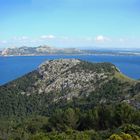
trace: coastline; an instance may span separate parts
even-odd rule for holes
[[[0,57],[21,57],[25,56],[25,57],[40,56],[62,56],[60,55],[69,56],[81,56],[84,55],[82,56],[86,55],[93,56],[91,55],[96,56],[140,56],[140,53],[129,53],[131,54],[127,53],[129,54],[125,53],[120,54],[122,53],[96,53],[92,54],[86,53],[82,53],[84,54],[44,54],[46,55],[42,54],[44,55],[41,54],[37,55],[33,54],[25,55],[0,55]]]

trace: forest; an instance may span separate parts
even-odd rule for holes
[[[88,69],[100,72],[101,69],[107,72],[111,73],[112,78],[109,78],[108,81],[102,84],[101,80],[98,81],[96,90],[89,93],[79,93],[79,96],[75,97],[75,96],[70,100],[63,98],[59,100],[54,102],[54,98],[62,95],[69,94],[66,92],[51,92],[47,94],[43,93],[42,94],[34,93],[31,89],[39,88],[32,84],[41,77],[36,70],[12,82],[0,87],[0,140],[140,140],[140,107],[139,103],[140,99],[138,94],[140,90],[140,82],[134,82],[128,79],[126,80],[119,75],[119,77],[114,76],[117,71],[109,64],[99,64],[93,65],[85,62],[80,65],[80,69]],[[79,70],[79,64],[70,70],[74,72]],[[28,89],[32,94],[25,94]]]

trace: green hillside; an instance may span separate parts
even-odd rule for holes
[[[140,85],[139,81],[131,79],[122,74],[113,64],[107,63],[91,63],[75,59],[60,59],[58,60],[53,60],[45,62],[40,65],[38,69],[20,78],[0,87],[0,138],[3,140],[80,140],[78,139],[85,140],[140,140]]]

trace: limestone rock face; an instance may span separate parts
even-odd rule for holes
[[[99,81],[103,81],[101,82],[102,84],[107,81],[110,74],[111,73],[106,72],[103,68],[97,68],[100,70],[95,69],[96,63],[94,67],[94,64],[86,62],[76,59],[59,59],[57,60],[53,60],[47,61],[40,65],[37,71],[39,74],[41,78],[40,78],[36,81],[35,82],[33,86],[34,88],[29,90],[32,92],[39,94],[46,94],[53,93],[57,94],[58,92],[58,95],[55,95],[55,99],[53,100],[57,100],[60,98],[65,98],[68,100],[69,100],[74,97],[84,96],[88,96],[88,93],[95,90],[98,85],[98,87],[100,86]],[[115,67],[111,65],[110,68],[114,70],[116,68]],[[59,97],[59,92],[62,95],[60,96]],[[91,67],[95,68],[94,69],[90,68]],[[88,65],[90,64],[91,65],[90,67]],[[100,66],[99,64],[96,65],[99,65],[98,67]]]
[[[57,60],[47,61],[40,65],[38,69],[39,74],[42,75],[44,80],[52,80],[57,78],[55,77],[57,77],[65,72],[74,66],[80,63],[80,61],[75,59],[61,59]]]

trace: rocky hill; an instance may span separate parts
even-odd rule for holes
[[[22,94],[28,94],[26,95],[35,94],[47,94],[51,92],[55,93],[58,92],[63,92],[67,93],[71,96],[78,96],[77,93],[84,93],[84,92],[88,93],[95,90],[98,86],[99,87],[113,78],[114,74],[119,72],[117,68],[113,65],[109,63],[96,63],[94,64],[83,61],[81,61],[77,59],[57,59],[59,60],[55,60],[47,61],[40,65],[37,70],[34,71],[29,74],[10,83],[8,86],[15,86],[15,82],[19,85],[18,83],[22,82],[24,78],[33,77],[31,78],[38,77],[33,81],[29,81],[33,83],[24,89],[20,89]],[[31,80],[29,79],[28,79],[26,80]]]
[[[44,95],[48,98],[51,99],[51,103],[54,103],[62,101],[71,101],[75,98],[80,99],[84,98],[85,99],[92,99],[94,96],[95,103],[102,102],[106,103],[109,102],[117,102],[119,101],[124,102],[128,102],[138,107],[140,107],[138,98],[140,93],[140,83],[129,78],[123,75],[113,64],[107,63],[91,63],[83,61],[76,59],[60,59],[54,60],[47,61],[40,65],[37,70],[34,71],[20,78],[1,87],[0,88],[0,93],[3,88],[10,91],[15,93],[29,96],[34,95]]]

